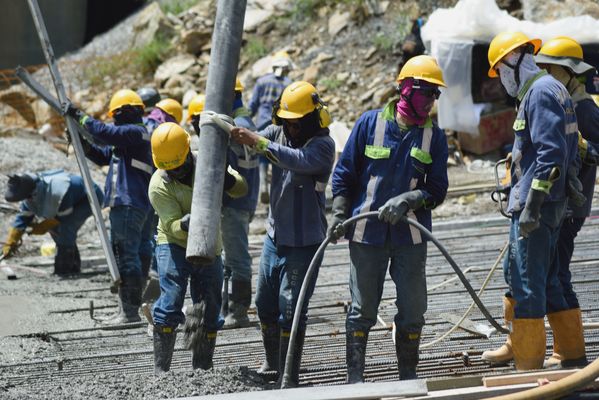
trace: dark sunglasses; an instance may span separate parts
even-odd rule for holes
[[[419,90],[425,96],[429,98],[433,98],[438,99],[440,96],[441,92],[438,88],[434,87],[423,87],[416,89]]]

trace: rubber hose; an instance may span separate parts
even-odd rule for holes
[[[281,388],[285,388],[289,387],[290,381],[290,373],[294,352],[289,350],[294,347],[298,329],[302,306],[307,292],[310,280],[318,262],[323,255],[326,248],[331,241],[331,239],[328,235],[321,244],[314,255],[306,272],[298,297],[293,319],[288,348],[284,368],[283,377],[281,383]],[[419,229],[424,236],[434,243],[450,264],[467,290],[471,297],[485,317],[498,332],[505,333],[509,333],[509,331],[503,327],[491,316],[489,312],[480,300],[472,287],[458,266],[441,243],[433,236],[431,232],[419,223],[403,215],[401,221],[409,224]],[[346,229],[353,224],[362,219],[374,217],[378,219],[379,211],[372,211],[357,215],[344,221],[343,226]]]

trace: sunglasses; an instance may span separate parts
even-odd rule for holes
[[[441,96],[441,92],[438,88],[434,87],[422,87],[417,89],[418,90],[425,96],[429,98],[433,98],[437,99]]]

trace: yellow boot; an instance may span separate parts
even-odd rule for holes
[[[512,324],[511,336],[512,342],[512,346],[516,368],[519,371],[543,368],[543,364],[546,350],[546,335],[544,322],[544,318],[532,318],[528,319],[524,318],[515,318]]]
[[[505,343],[497,349],[483,352],[481,359],[493,365],[505,364],[513,359],[512,341],[510,336],[508,333]],[[514,319],[514,312],[515,300],[510,297],[503,297],[504,315],[505,326],[509,329]]]
[[[544,368],[583,366],[588,363],[586,356],[581,313],[580,309],[578,308],[547,314],[549,323],[553,331],[554,343],[552,356],[545,361]]]

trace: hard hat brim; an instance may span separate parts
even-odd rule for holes
[[[573,73],[577,75],[582,75],[596,68],[582,60],[569,57],[558,57],[550,56],[543,54],[538,54],[534,57],[537,64],[549,64],[562,66],[570,69]]]
[[[526,44],[532,44],[534,48],[533,54],[537,54],[541,47],[542,43],[541,39],[530,39],[529,41],[522,43],[515,43],[506,50],[502,57],[495,61],[494,65],[491,65],[488,71],[488,76],[492,78],[496,78],[499,76],[495,70],[496,65],[511,52],[520,47]]]
[[[280,108],[277,112],[277,116],[283,119],[298,119],[303,117],[304,115],[286,110]]]

